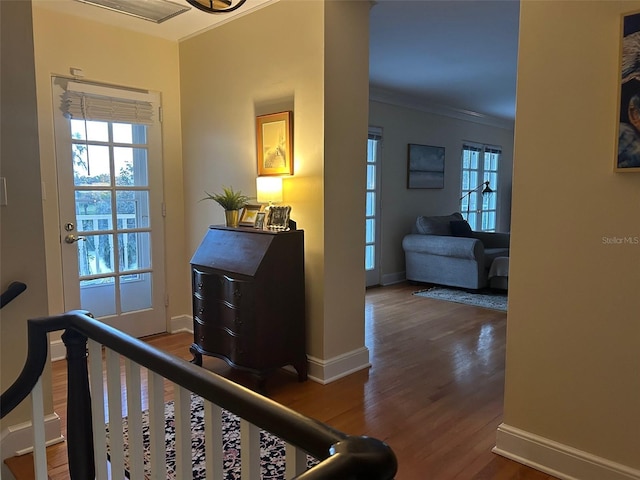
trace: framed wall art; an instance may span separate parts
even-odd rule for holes
[[[445,148],[441,147],[415,144],[408,144],[408,165],[407,188],[412,189],[429,189],[444,188]]]
[[[286,111],[273,114],[258,116],[256,120],[257,140],[257,148],[258,176],[275,175],[293,175],[293,146],[292,111]]]
[[[640,172],[640,11],[622,15],[621,24],[621,39],[619,105],[617,149],[614,167],[617,172]]]

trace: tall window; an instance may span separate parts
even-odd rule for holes
[[[366,179],[365,246],[365,258],[366,282],[368,287],[379,283],[379,206],[380,201],[379,196],[379,181],[380,169],[379,160],[382,137],[382,128],[370,127],[369,132],[367,146]]]
[[[464,143],[462,154],[462,177],[460,210],[473,230],[484,231],[495,231],[497,220],[498,172],[501,153],[501,147],[469,143]],[[487,189],[487,184],[492,192],[483,194]]]

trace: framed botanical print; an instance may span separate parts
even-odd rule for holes
[[[291,110],[283,112],[266,115],[258,116],[256,120],[257,142],[257,146],[258,176],[275,175],[293,175],[293,147],[292,114]]]

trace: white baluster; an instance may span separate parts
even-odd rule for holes
[[[222,408],[204,399],[205,437],[205,458],[206,480],[214,480],[224,478],[223,451],[222,414]]]
[[[105,411],[104,386],[102,354],[102,345],[88,338],[90,389],[91,393],[92,423],[96,480],[108,480],[107,469],[106,443],[105,428]]]
[[[176,479],[188,479],[193,478],[191,443],[190,398],[190,392],[184,388],[174,385],[174,403],[175,425],[176,473]]]
[[[285,444],[286,458],[286,466],[285,479],[291,479],[307,470],[307,456],[306,452],[288,443]]]
[[[129,468],[130,478],[135,479],[144,479],[143,439],[142,424],[141,381],[140,368],[141,367],[126,357],[125,364],[127,395],[128,431],[129,459]]]
[[[148,371],[149,424],[150,444],[150,458],[151,478],[154,480],[164,480],[167,478],[166,471],[166,447],[165,443],[166,429],[166,422],[164,414],[164,378],[154,372]]]
[[[108,409],[110,437],[110,457],[112,477],[119,480],[124,474],[125,469],[124,464],[124,445],[122,423],[122,394],[120,360],[119,355],[110,349],[105,349],[106,353],[107,387]]]
[[[241,478],[244,480],[260,480],[260,429],[256,426],[243,419],[240,419],[241,429]]]
[[[33,438],[34,471],[36,480],[48,480],[46,452],[44,421],[43,392],[42,387],[42,376],[38,380],[31,393],[32,405],[32,423],[34,439]]]

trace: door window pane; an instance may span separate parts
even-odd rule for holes
[[[74,178],[74,184],[78,186],[91,185],[100,185],[109,186],[111,183],[109,153],[109,147],[100,145],[73,144],[72,147]]]
[[[122,143],[129,144],[133,143],[133,138],[132,125],[130,124],[114,123],[112,124],[113,134],[113,139],[114,143]]]
[[[70,121],[71,125],[71,137],[74,139],[93,141],[107,142],[109,140],[108,127],[108,123],[99,121],[88,121],[73,119]]]
[[[373,245],[367,245],[365,248],[365,268],[366,270],[370,270],[374,268],[375,264],[375,246]]]
[[[82,277],[114,272],[113,243],[113,236],[109,234],[103,234],[101,235],[87,235],[85,240],[78,241],[78,249],[79,275]]]
[[[90,312],[97,318],[116,314],[115,289],[115,283],[113,277],[109,278],[86,281],[80,281],[81,308]]]
[[[93,218],[111,219],[111,192],[102,190],[77,190],[75,193],[76,209],[76,213],[79,219],[85,216],[93,216]],[[98,228],[102,230],[106,228]]]
[[[366,219],[366,243],[374,243],[375,241],[375,219]]]
[[[142,148],[118,147],[114,147],[115,184],[118,186],[148,186],[147,158],[147,150]]]
[[[366,186],[367,190],[371,190],[375,189],[375,184],[376,180],[375,175],[375,165],[367,165],[367,184]]]
[[[152,305],[152,281],[150,273],[136,274],[135,279],[131,279],[127,276],[123,277],[120,283],[121,308],[122,312],[128,312],[150,308]]]
[[[366,197],[366,216],[375,216],[375,192],[367,192]]]
[[[150,234],[147,232],[131,232],[129,233],[122,233],[118,234],[119,261],[119,268],[121,272],[124,272],[141,269],[147,269],[151,267],[150,260]]]
[[[149,191],[140,191],[122,190],[116,192],[116,202],[118,225],[118,229],[145,228],[149,227]]]

